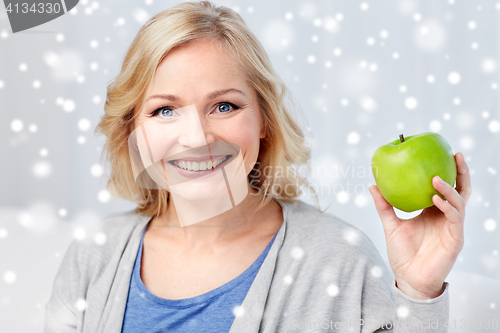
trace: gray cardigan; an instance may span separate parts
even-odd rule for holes
[[[448,332],[444,325],[449,315],[449,302],[448,283],[444,282],[442,295],[430,300],[419,300],[409,297],[395,287],[393,277],[372,242],[362,231],[333,215],[320,213],[315,208],[300,201],[293,204],[276,200],[283,208],[284,221],[242,305],[243,311],[234,320],[230,333],[245,332],[283,333],[328,331],[343,332],[376,332],[380,329],[395,332]],[[45,307],[45,333],[57,332],[120,333],[132,270],[144,228],[152,217],[138,215],[132,211],[112,214],[100,221],[82,240],[73,240],[64,257],[54,281],[51,297]]]

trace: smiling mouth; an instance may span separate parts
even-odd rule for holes
[[[202,161],[196,161],[186,160],[180,159],[167,161],[172,165],[180,169],[190,171],[199,172],[209,170],[213,170],[217,168],[221,164],[232,157],[232,155],[225,155],[225,156],[209,159]]]

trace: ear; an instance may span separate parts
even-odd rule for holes
[[[260,117],[260,139],[265,138],[266,136],[267,130],[265,120]]]
[[[266,136],[267,128],[266,124],[267,122],[265,118],[265,116],[259,107],[257,107],[258,116],[258,120],[260,125],[260,139],[265,138]]]
[[[263,138],[265,138],[266,134],[266,130],[265,126],[261,126],[260,131],[260,136],[261,140]]]

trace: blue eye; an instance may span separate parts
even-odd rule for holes
[[[175,116],[175,112],[173,108],[169,106],[162,106],[157,109],[151,113],[151,117],[155,117],[159,115],[163,118],[170,118],[174,116]],[[222,102],[217,105],[215,112],[216,113],[229,113],[236,110],[240,109],[240,107],[232,103],[228,102]]]
[[[160,112],[163,117],[169,117],[173,116],[173,110],[166,108],[161,109],[161,112]]]
[[[174,114],[174,112],[170,107],[166,106],[162,106],[151,113],[151,116],[154,117],[158,115],[158,113],[160,113],[162,118],[169,118],[173,116]]]
[[[230,111],[230,105],[227,103],[220,103],[218,107],[219,111],[224,113]]]
[[[217,111],[220,113],[228,113],[232,111],[240,109],[240,107],[228,102],[220,102],[217,107]]]

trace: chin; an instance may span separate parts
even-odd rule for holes
[[[224,200],[229,200],[229,196],[226,184],[224,180],[216,182],[209,182],[198,179],[187,182],[170,187],[170,193],[173,195],[188,201],[206,201],[204,202],[213,201],[217,201],[217,199]]]

